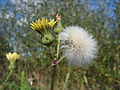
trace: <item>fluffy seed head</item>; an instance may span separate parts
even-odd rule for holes
[[[61,32],[59,36],[60,36],[61,43],[61,47],[64,48],[64,54],[69,64],[76,67],[82,67],[91,63],[91,61],[92,63],[95,57],[96,57],[97,49],[97,43],[95,39],[93,39],[93,36],[87,32],[87,31],[80,27],[76,26],[68,26],[70,27],[66,27],[63,31],[64,32]]]

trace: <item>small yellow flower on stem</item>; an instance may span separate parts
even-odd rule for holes
[[[20,55],[19,56],[16,52],[12,53],[10,51],[7,55],[6,53],[6,56],[9,61],[14,60],[15,60],[19,59]]]
[[[2,85],[1,84],[0,90],[3,90],[3,88],[6,83],[9,79],[13,72],[15,68],[15,64],[16,60],[20,58],[20,54],[19,56],[16,52],[12,53],[10,51],[7,55],[6,53],[6,57],[10,62],[9,68],[10,70],[9,74],[8,74],[6,79]]]
[[[16,60],[20,58],[20,54],[19,56],[15,51],[14,53],[8,52],[10,53],[6,54],[7,59],[10,61],[9,69],[12,70],[15,68],[15,64]]]

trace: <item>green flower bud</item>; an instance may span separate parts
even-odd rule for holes
[[[53,41],[54,37],[50,34],[52,33],[47,33],[49,32],[45,33],[42,39],[43,44],[49,44]]]
[[[58,33],[62,32],[63,28],[61,22],[62,21],[58,21],[57,27],[54,29],[54,32]]]

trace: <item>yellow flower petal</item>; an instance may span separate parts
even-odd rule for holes
[[[6,54],[7,59],[10,61],[16,61],[14,60],[19,59],[20,55],[18,55],[15,51],[14,53],[8,52],[10,53]]]
[[[49,28],[53,27],[56,22],[55,20],[54,22],[54,19],[50,21],[47,20],[49,19],[42,18],[41,20],[39,19],[34,22],[32,22],[30,23],[30,27],[34,30],[41,32],[45,32],[43,31]]]
[[[51,20],[48,24],[52,27],[53,27],[53,25],[57,22],[53,20],[55,19]]]

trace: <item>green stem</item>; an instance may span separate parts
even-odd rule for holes
[[[57,65],[53,66],[52,77],[50,78],[52,78],[51,82],[51,86],[50,90],[54,90],[54,85],[56,72],[56,66]]]
[[[57,49],[57,60],[59,58],[59,54],[60,42],[60,38],[58,38],[58,42]]]
[[[70,68],[69,66],[69,70],[66,76],[66,78],[65,82],[63,86],[63,89],[61,90],[65,90],[65,89],[67,85],[68,80],[70,76]]]
[[[4,83],[6,83],[10,77],[13,71],[14,70],[11,70]]]
[[[64,56],[62,56],[57,62],[57,63],[61,62],[64,58]]]
[[[10,77],[13,71],[14,70],[11,70],[8,75],[2,86],[1,85],[0,89],[1,90]]]
[[[52,78],[51,82],[51,86],[50,90],[54,90],[54,86],[56,73],[57,65],[54,65],[53,68],[52,74],[51,78]],[[60,43],[60,39],[58,38],[57,51],[56,57],[57,61],[59,57],[59,51]]]

